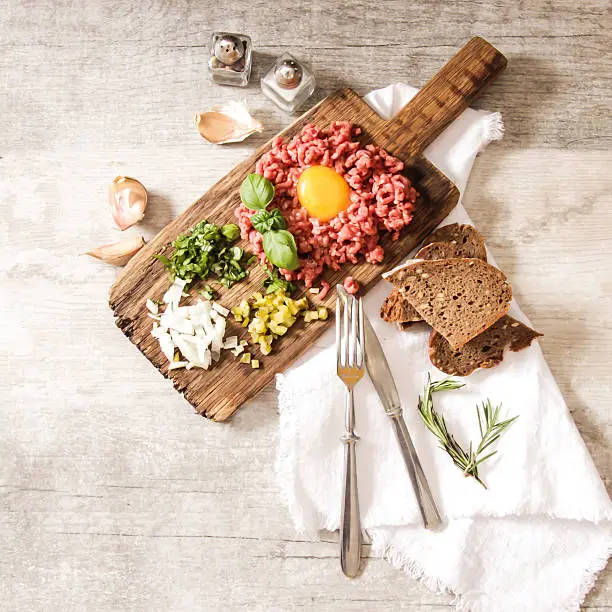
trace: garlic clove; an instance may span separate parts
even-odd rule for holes
[[[117,227],[122,231],[132,226],[143,218],[147,204],[148,196],[146,188],[138,180],[131,177],[123,176],[117,176],[113,181],[109,187],[109,202],[113,219]]]
[[[252,116],[244,102],[232,101],[225,104],[213,107],[209,111],[196,115],[195,122],[202,137],[209,142],[216,144],[222,144],[242,141],[255,132],[261,133],[263,129],[263,124]]]
[[[88,252],[86,254],[107,263],[117,266],[124,266],[131,258],[135,254],[145,245],[145,241],[143,237],[138,235],[134,235],[115,243],[103,245]]]

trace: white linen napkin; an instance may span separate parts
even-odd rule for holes
[[[402,333],[379,318],[378,310],[391,285],[382,280],[364,299],[365,309],[380,339],[402,398],[405,419],[446,524],[443,530],[434,534],[421,527],[417,506],[392,428],[368,377],[356,387],[356,405],[358,482],[362,524],[372,539],[373,555],[380,555],[432,589],[454,593],[457,609],[485,612],[531,610],[558,612],[577,609],[607,561],[612,545],[612,508],[607,494],[537,343],[518,353],[507,353],[501,366],[490,370],[481,370],[463,379],[467,386],[460,390],[436,394],[433,400],[460,441],[479,440],[475,405],[487,398],[503,405],[504,416],[520,416],[498,443],[499,454],[482,465],[481,475],[489,487],[485,490],[471,478],[464,478],[422,423],[415,406],[429,371],[434,380],[444,376],[430,364],[427,348],[428,333],[424,328]],[[343,463],[344,387],[335,374],[334,330],[329,330],[297,364],[278,377],[280,424],[277,470],[279,484],[296,528],[301,531],[336,530],[339,526]],[[468,109],[424,152],[463,192],[475,155],[491,140],[502,137],[501,115]],[[392,117],[417,91],[411,87],[398,84],[371,93],[364,99],[384,117]],[[471,221],[460,204],[442,224]],[[513,301],[511,315],[529,323]]]

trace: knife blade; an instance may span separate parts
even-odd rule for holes
[[[365,360],[369,376],[378,394],[385,411],[389,416],[397,415],[401,415],[402,411],[400,398],[391,371],[379,340],[367,316],[364,316],[365,338],[366,347]]]

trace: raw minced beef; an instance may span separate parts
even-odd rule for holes
[[[358,263],[362,257],[369,263],[381,263],[384,257],[384,250],[379,241],[382,233],[391,231],[393,239],[398,239],[401,230],[411,222],[418,193],[403,174],[404,163],[381,148],[373,145],[362,146],[356,139],[361,132],[360,128],[348,122],[333,122],[327,130],[309,124],[288,143],[278,136],[273,142],[272,148],[257,161],[256,171],[274,184],[276,192],[270,207],[278,207],[287,221],[288,229],[295,237],[299,256],[299,267],[294,271],[281,270],[287,280],[301,280],[309,288],[327,267],[337,271],[345,262]],[[296,194],[297,182],[303,170],[314,165],[329,166],[344,177],[350,188],[350,203],[347,209],[328,221],[322,222],[310,216],[300,204]],[[262,243],[262,235],[253,228],[250,218],[255,212],[241,205],[235,211],[243,239],[248,239],[261,262],[267,263]]]

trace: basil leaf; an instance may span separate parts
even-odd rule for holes
[[[263,236],[263,245],[264,251],[269,261],[274,265],[281,269],[294,270],[299,266],[296,243],[292,234],[286,230],[267,231]]]
[[[259,233],[263,234],[272,229],[271,217],[270,213],[264,210],[253,215],[250,220],[253,226]]]
[[[274,186],[269,180],[258,174],[252,173],[247,176],[242,183],[240,189],[240,194],[241,200],[245,206],[251,210],[264,210],[274,197],[275,190]]]
[[[260,233],[263,234],[268,231],[286,229],[287,224],[279,209],[275,208],[270,211],[262,211],[257,213],[250,218],[254,228]]]
[[[270,211],[271,221],[272,226],[271,226],[270,230],[283,230],[287,228],[287,223],[280,210],[275,208]]]
[[[239,227],[235,224],[228,224],[223,226],[222,226],[220,230],[222,235],[230,242],[234,242],[236,240],[240,237],[240,231]]]

